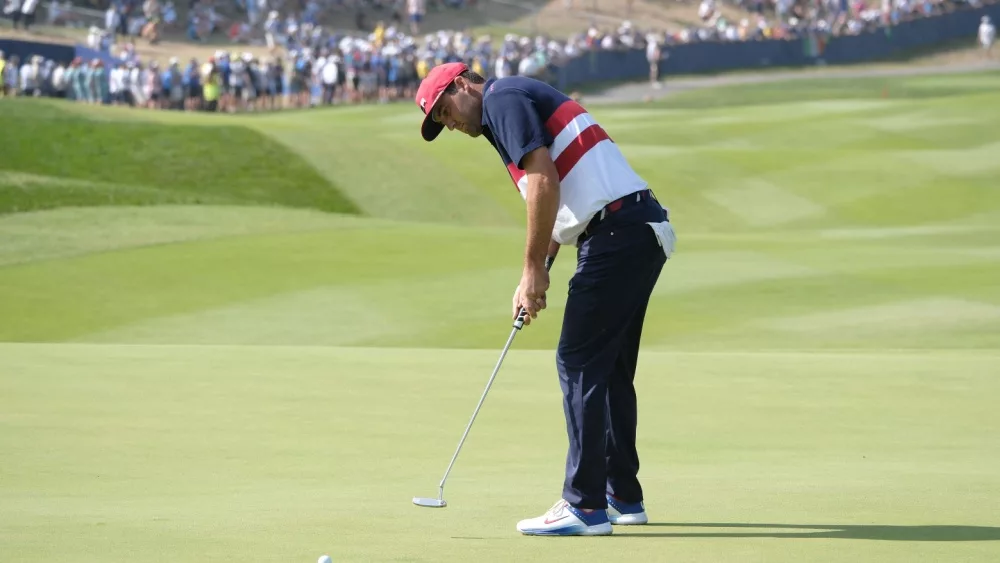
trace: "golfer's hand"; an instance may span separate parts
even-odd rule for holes
[[[523,272],[521,281],[516,290],[513,301],[513,318],[517,317],[522,307],[528,312],[524,319],[524,324],[529,325],[532,319],[537,317],[539,311],[546,308],[546,292],[549,286],[549,275],[544,267],[527,267]]]

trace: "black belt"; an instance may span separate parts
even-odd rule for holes
[[[579,238],[579,242],[590,236],[599,225],[610,215],[622,210],[650,200],[657,201],[655,196],[650,189],[645,189],[622,197],[605,205],[591,220],[584,231]]]

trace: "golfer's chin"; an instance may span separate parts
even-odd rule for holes
[[[472,138],[475,138],[481,135],[482,131],[482,127],[478,127],[478,128],[466,130],[462,130],[462,132]]]

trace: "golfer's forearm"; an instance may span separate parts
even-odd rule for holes
[[[525,255],[525,267],[535,267],[544,268],[545,259],[554,243],[552,239],[552,234],[559,203],[559,185],[557,180],[545,174],[534,174],[529,177],[527,204],[527,237]]]

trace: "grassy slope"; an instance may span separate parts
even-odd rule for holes
[[[344,192],[375,220],[299,209],[184,206],[43,211],[0,216],[0,341],[47,341],[43,344],[0,344],[0,450],[10,455],[0,468],[0,546],[17,561],[47,561],[70,552],[77,561],[307,561],[329,552],[336,561],[550,561],[561,557],[630,557],[640,561],[994,561],[1000,552],[995,395],[1000,367],[1000,195],[996,190],[997,77],[894,79],[890,90],[914,96],[881,98],[881,84],[858,81],[850,90],[805,82],[766,92],[753,87],[686,94],[663,105],[603,107],[594,112],[673,213],[681,241],[651,303],[639,376],[642,476],[654,526],[617,532],[635,537],[579,542],[519,538],[512,529],[517,519],[538,514],[559,495],[565,440],[551,351],[574,249],[565,249],[553,272],[553,302],[538,323],[520,333],[448,483],[446,511],[420,511],[408,499],[432,494],[509,330],[507,304],[520,270],[523,206],[489,146],[449,136],[429,146],[418,139],[413,108],[356,108],[251,119],[71,108],[106,122],[121,119],[196,126],[222,122],[249,126],[305,157],[325,178],[344,178]],[[383,159],[396,165],[380,174],[371,163]]]
[[[265,136],[259,142],[261,147],[273,147],[273,140],[307,162],[365,215],[409,221],[423,221],[484,226],[516,225],[523,214],[523,203],[508,196],[515,192],[504,168],[495,166],[499,157],[480,151],[468,151],[468,145],[453,138],[431,145],[422,141],[416,132],[419,126],[419,112],[410,106],[401,104],[387,108],[380,106],[357,106],[324,110],[292,111],[266,115],[217,115],[126,110],[118,108],[67,105],[56,102],[41,102],[30,111],[70,112],[80,117],[107,123],[130,124],[134,122],[189,126],[194,130],[215,129],[221,125],[240,126]],[[207,191],[220,191],[222,187],[209,185]]]
[[[107,122],[81,118],[53,104],[42,105],[43,117],[29,100],[6,101],[0,110],[0,129],[18,132],[5,143],[0,155],[0,213],[79,205],[190,203],[273,205],[314,208],[326,211],[355,212],[357,208],[296,154],[254,131],[240,126],[198,127],[140,122]]]
[[[748,87],[680,96],[666,105],[595,109],[595,113],[671,209],[682,242],[651,307],[658,321],[649,325],[647,343],[655,347],[984,347],[998,344],[995,227],[1000,204],[996,190],[995,95],[979,93],[996,85],[996,76],[897,79],[890,87],[913,97],[882,99],[882,81],[856,81],[850,93],[827,82]],[[213,211],[150,215],[93,212],[79,217],[41,214],[0,223],[7,236],[0,258],[12,264],[0,278],[2,317],[21,320],[0,325],[0,338],[11,340],[62,340],[492,347],[519,269],[524,207],[487,144],[446,135],[440,143],[426,144],[416,135],[416,112],[395,108],[358,108],[233,121],[280,139],[315,164],[328,177],[344,177],[345,192],[368,213],[404,223],[353,223],[348,231],[308,215],[269,214],[261,234],[81,256],[75,259],[30,263],[31,240],[46,240],[43,256],[71,253],[58,233],[75,231],[79,252],[140,244],[253,232],[238,212],[211,218]],[[556,271],[550,319],[524,335],[521,346],[550,347],[558,334],[558,313],[573,252],[568,248]],[[138,117],[196,125],[221,121],[212,117],[103,110],[101,118]],[[115,243],[99,231],[80,229],[96,220],[112,229],[164,231]],[[213,225],[213,233],[180,235],[190,225]],[[343,309],[352,311],[352,323],[325,323]],[[956,321],[925,330],[935,315],[955,316]],[[321,136],[349,142],[330,150],[316,142]],[[75,279],[74,292],[64,295],[58,288],[67,276]],[[459,224],[496,225],[493,229],[468,230]],[[748,105],[707,110],[728,100]]]

